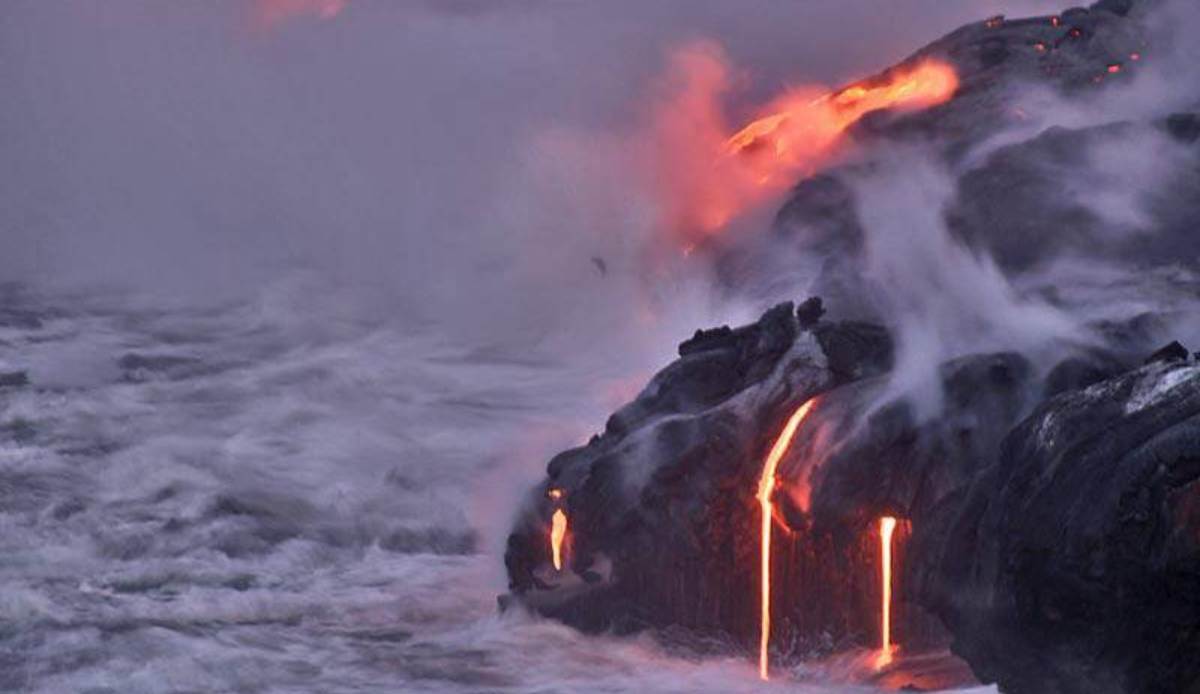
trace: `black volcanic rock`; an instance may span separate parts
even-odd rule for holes
[[[1093,10],[1110,12],[1121,17],[1127,16],[1133,9],[1136,3],[1135,0],[1101,0],[1092,4],[1091,9]]]
[[[1081,389],[1111,378],[1128,370],[1128,365],[1106,352],[1094,351],[1085,354],[1068,357],[1057,364],[1046,377],[1044,396],[1051,397],[1067,391]]]
[[[728,649],[748,648],[756,636],[757,484],[766,452],[789,415],[810,397],[816,403],[779,465],[772,571],[776,594],[774,642],[788,644],[780,656],[809,653],[838,644],[872,644],[877,602],[873,525],[884,514],[904,518],[912,544],[901,543],[896,631],[910,647],[952,645],[980,677],[1018,694],[1175,692],[1200,681],[1200,453],[1200,367],[1160,361],[1126,373],[1119,361],[1100,352],[1063,360],[1047,385],[1023,356],[1007,353],[967,356],[942,365],[942,414],[924,418],[907,402],[881,403],[887,380],[877,356],[890,341],[877,326],[819,322],[815,331],[799,331],[790,305],[782,305],[752,325],[730,330],[715,348],[687,354],[659,373],[638,399],[618,412],[602,436],[552,459],[510,534],[505,559],[511,585],[502,605],[519,604],[587,631],[679,633]],[[571,532],[563,571],[549,565],[549,521],[558,507],[568,512]],[[1062,390],[1021,420],[1046,388]]]
[[[28,385],[29,381],[27,373],[23,371],[15,372],[0,372],[0,388],[9,387],[20,387]]]
[[[1145,45],[1144,11],[1116,6],[1121,3],[1099,3],[1091,9],[1073,8],[1058,15],[1015,19],[991,18],[968,24],[921,49],[892,69],[903,68],[932,57],[952,64],[961,82],[955,99],[917,113],[881,111],[870,114],[852,129],[857,138],[928,139],[934,136],[948,144],[947,153],[961,151],[961,146],[978,142],[1002,126],[1020,121],[1021,115],[1006,108],[1008,90],[1015,85],[1038,84],[1068,92],[1101,88],[1123,76],[1108,73],[1109,65],[1127,63],[1131,54],[1142,51]]]
[[[831,174],[818,174],[797,184],[786,202],[776,215],[775,225],[777,229],[795,221],[803,223],[812,251],[823,254],[838,253],[855,253],[861,248],[863,233],[855,211],[853,190],[841,178]]]
[[[635,400],[612,414],[606,426],[606,433],[620,435],[634,430],[655,417],[672,414],[696,413],[711,408],[737,393],[760,382],[774,369],[783,353],[791,347],[798,330],[791,301],[772,307],[758,322],[735,330],[727,327],[698,331],[694,337],[678,346],[681,358],[658,373]]]
[[[919,578],[922,601],[937,612],[955,637],[953,647],[984,681],[993,681],[1012,694],[1155,693],[1196,691],[1200,678],[1200,367],[1158,362],[1119,377],[1048,400],[1006,438],[998,463],[983,473],[960,498],[944,501],[941,521],[917,532],[912,552],[925,574]]]
[[[805,330],[813,328],[825,313],[823,305],[823,300],[819,297],[811,297],[797,306],[796,315],[800,329]]]
[[[727,326],[720,327],[706,330],[698,329],[692,338],[683,342],[678,347],[678,355],[682,357],[701,352],[735,347],[736,341],[732,329]]]
[[[1064,182],[1075,180],[1075,173],[1085,167],[1093,147],[1132,135],[1132,127],[1119,125],[1076,130],[1054,127],[1029,140],[997,149],[984,164],[967,172],[961,177],[956,202],[948,213],[948,221],[955,234],[972,246],[986,252],[1006,269],[1023,270],[1052,258],[1064,250],[1116,251],[1104,230],[1104,221],[1087,203],[1087,191],[1064,194]]]
[[[683,627],[699,633],[750,635],[754,598],[751,575],[729,567],[753,565],[756,520],[754,494],[761,461],[773,435],[796,407],[834,383],[815,338],[799,331],[791,303],[772,308],[755,324],[719,333],[703,332],[678,360],[656,375],[636,400],[614,413],[604,433],[586,446],[561,453],[548,463],[546,481],[533,492],[509,540],[505,560],[509,571],[511,598],[586,630],[630,631],[646,627]],[[549,566],[547,531],[550,515],[560,506],[569,513],[571,533],[566,570],[557,573]]]
[[[895,152],[894,143],[917,144],[943,160],[957,183],[955,198],[945,215],[953,234],[976,250],[990,254],[1006,272],[1020,272],[1069,252],[1123,259],[1133,252],[1167,258],[1195,256],[1191,221],[1200,213],[1200,185],[1185,175],[1151,204],[1148,218],[1165,231],[1162,235],[1128,234],[1098,212],[1113,192],[1085,177],[1095,152],[1162,131],[1161,122],[1126,122],[1097,118],[1091,127],[1031,128],[1045,116],[1035,103],[1016,105],[1013,97],[1035,87],[1054,92],[1067,101],[1085,98],[1097,89],[1119,88],[1154,58],[1147,51],[1146,9],[1141,2],[1113,1],[1070,10],[1058,15],[971,23],[926,46],[896,66],[862,82],[870,84],[930,58],[945,61],[954,66],[961,85],[952,100],[917,112],[882,110],[867,114],[850,129],[850,138],[862,146],[863,156],[798,182],[775,218],[775,237],[770,244],[753,239],[722,249],[721,269],[725,281],[754,289],[755,270],[794,260],[779,253],[780,238],[805,258],[828,260],[813,290],[824,296],[840,318],[884,321],[862,297],[861,267],[853,261],[864,254],[864,233],[855,206],[857,180],[873,171],[879,160],[868,147],[878,144],[882,159]],[[1187,113],[1170,119],[1167,130],[1183,141],[1193,132]],[[990,139],[1005,130],[1004,138]]]
[[[939,501],[973,480],[977,473],[995,462],[1000,442],[1025,411],[1037,390],[1033,369],[1028,360],[1014,353],[998,353],[957,358],[941,366],[943,411],[939,416],[920,418],[908,402],[893,402],[864,418],[863,413],[872,402],[878,401],[882,380],[878,378],[835,390],[821,400],[824,420],[838,422],[843,429],[834,434],[842,443],[820,464],[814,474],[812,511],[818,527],[859,527],[873,520],[868,514],[885,508],[921,527]]]
[[[1186,361],[1190,355],[1188,351],[1179,341],[1173,341],[1156,351],[1145,360],[1146,364],[1161,362]]]
[[[961,358],[943,366],[943,396],[956,414],[921,420],[904,404],[887,405],[860,428],[854,426],[880,398],[892,356],[892,341],[884,328],[863,323],[819,322],[812,331],[799,331],[790,303],[768,311],[756,324],[717,333],[705,330],[685,355],[658,373],[638,398],[614,414],[603,434],[582,447],[563,452],[548,462],[546,479],[533,490],[508,541],[506,557],[511,592],[502,603],[519,603],[585,630],[676,629],[749,645],[756,635],[756,572],[759,509],[754,498],[764,458],[785,422],[798,406],[815,396],[815,406],[779,465],[778,478],[784,482],[774,499],[782,526],[773,563],[782,608],[777,616],[780,641],[801,652],[839,642],[869,643],[876,621],[877,589],[873,531],[877,517],[890,512],[923,524],[926,513],[994,460],[999,441],[1017,419],[1035,388],[1032,367],[1020,356],[1005,353]],[[570,515],[571,541],[565,569],[558,573],[549,566],[549,517],[560,507]],[[945,635],[911,604],[902,628],[910,643],[935,643]]]
[[[1169,116],[1166,122],[1167,129],[1171,136],[1182,142],[1190,144],[1200,140],[1200,114],[1192,113],[1180,113]]]
[[[1101,271],[1080,297],[1042,285],[1042,277],[1082,259],[1086,271],[1102,270],[1100,261],[1138,262],[1133,272],[1187,296],[1187,273],[1156,276],[1154,262],[1194,259],[1200,185],[1191,116],[1066,128],[1032,128],[1010,97],[1031,82],[1069,99],[1120,84],[1141,69],[1146,2],[1103,0],[1053,17],[984,20],[964,27],[916,53],[898,69],[931,57],[953,62],[962,83],[953,100],[918,112],[872,112],[850,130],[863,156],[799,183],[775,220],[774,234],[714,247],[723,281],[773,293],[778,269],[826,299],[778,305],[752,325],[697,331],[670,363],[585,446],[557,454],[519,512],[505,554],[510,593],[502,598],[587,631],[670,633],[729,652],[743,652],[756,643],[759,517],[755,496],[764,457],[790,415],[811,398],[815,404],[779,464],[774,504],[772,641],[783,658],[878,643],[878,518],[899,516],[895,634],[908,647],[953,645],[980,677],[1016,694],[1200,692],[1200,371],[1179,345],[1131,371],[1172,334],[1190,334],[1191,321],[1153,296],[1118,297],[1124,286]],[[1030,352],[970,354],[941,364],[938,403],[888,400],[896,348],[872,281],[871,244],[857,213],[855,195],[897,143],[930,149],[954,180],[953,196],[941,213],[949,234],[1011,279],[1015,295],[1037,295],[1055,309],[1089,322],[1079,342]],[[1110,214],[1114,177],[1085,178],[1095,154],[1145,141],[1161,149],[1183,172],[1146,196],[1144,215],[1114,224]],[[560,508],[571,520],[563,570],[550,566],[550,517]]]
[[[842,380],[852,380],[884,373],[891,369],[894,357],[894,346],[888,331],[880,326],[863,322],[846,321],[837,323],[824,323],[816,327],[813,332],[828,360],[829,369]]]

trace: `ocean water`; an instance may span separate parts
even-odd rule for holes
[[[871,691],[819,668],[781,670],[773,682],[759,683],[752,657],[694,658],[670,652],[648,638],[587,637],[554,622],[495,608],[505,584],[500,551],[515,501],[540,474],[550,453],[586,437],[637,381],[622,367],[579,363],[560,355],[457,344],[426,324],[359,319],[287,287],[244,301],[200,309],[117,293],[43,294],[11,286],[0,290],[0,373],[25,372],[29,384],[0,387],[0,692],[626,692]]]

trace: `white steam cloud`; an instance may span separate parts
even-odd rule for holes
[[[937,368],[947,360],[972,353],[1010,350],[1033,355],[1055,345],[1083,339],[1083,329],[1069,316],[1034,297],[1021,297],[993,261],[968,249],[952,235],[943,218],[954,191],[954,181],[945,170],[921,152],[906,150],[895,153],[867,176],[854,180],[859,215],[865,231],[864,274],[880,314],[894,328],[897,345],[897,363],[888,388],[881,396],[882,402],[909,396],[917,406],[919,416],[933,416],[941,407],[941,383]]]

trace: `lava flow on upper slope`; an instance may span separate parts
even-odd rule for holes
[[[952,99],[960,83],[955,68],[947,61],[930,57],[904,63],[881,74],[836,90],[814,85],[792,87],[757,110],[755,119],[739,128],[729,127],[721,109],[722,93],[730,87],[730,71],[721,52],[707,45],[690,45],[673,54],[672,81],[684,86],[658,106],[653,146],[657,149],[656,200],[665,225],[688,247],[720,233],[734,219],[807,176],[831,164],[842,150],[848,129],[869,113],[888,109],[914,112]]]

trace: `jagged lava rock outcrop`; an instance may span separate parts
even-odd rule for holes
[[[779,466],[780,489],[775,496],[780,531],[772,549],[776,642],[785,653],[800,654],[850,643],[867,644],[877,639],[878,557],[874,530],[879,515],[892,512],[921,525],[924,514],[993,459],[990,453],[1037,388],[1027,363],[1015,354],[982,355],[949,362],[943,370],[945,396],[958,407],[958,416],[920,422],[906,405],[891,405],[867,415],[881,393],[893,354],[888,331],[868,323],[816,321],[810,308],[802,308],[799,319],[788,302],[769,311],[755,325],[702,331],[680,346],[681,358],[656,375],[638,398],[612,415],[603,434],[550,460],[545,480],[533,491],[509,539],[506,557],[512,600],[586,630],[682,629],[744,647],[754,642],[757,631],[759,508],[754,498],[765,455],[794,409],[813,397],[819,400]],[[565,570],[555,572],[550,563],[549,518],[558,507],[569,513],[571,532]],[[911,604],[897,626],[911,643],[941,639],[940,629]]]
[[[506,557],[512,595],[527,605],[587,630],[631,631],[648,626],[679,626],[701,633],[736,632],[756,604],[752,576],[755,519],[753,492],[767,437],[801,403],[832,385],[835,378],[812,332],[800,333],[789,303],[768,312],[758,323],[735,330],[726,328],[701,332],[680,346],[681,357],[654,377],[637,399],[611,416],[603,433],[581,448],[566,451],[549,462],[546,480],[535,489],[508,542]],[[565,572],[550,571],[546,527],[554,506],[551,490],[560,490],[572,524]]]
[[[963,495],[946,503],[945,516],[916,538],[921,600],[940,615],[955,636],[953,647],[985,681],[998,681],[1003,691],[1018,694],[1114,694],[1195,692],[1200,688],[1200,367],[1179,360],[1155,361],[1135,371],[1048,400],[1005,439],[998,463],[982,473]]]

